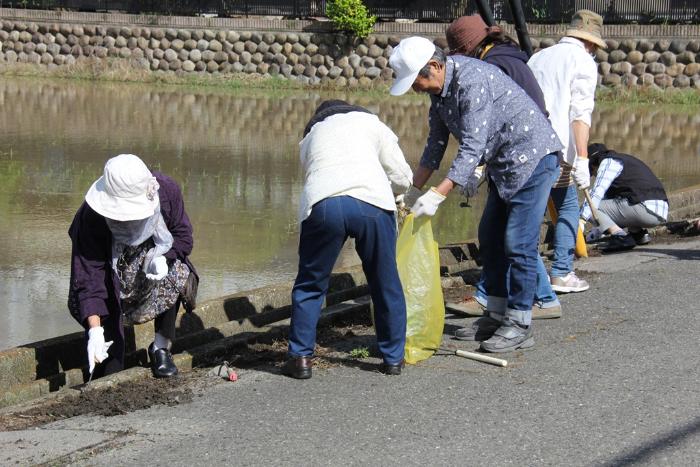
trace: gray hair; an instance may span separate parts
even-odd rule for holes
[[[426,78],[428,78],[431,73],[430,69],[429,62],[434,60],[435,61],[442,65],[444,65],[446,61],[446,55],[444,51],[439,47],[435,45],[435,51],[433,55],[429,61],[419,72],[419,76]]]

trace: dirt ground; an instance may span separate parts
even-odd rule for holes
[[[189,402],[202,393],[205,388],[215,384],[228,383],[223,378],[209,375],[210,366],[183,373],[173,378],[159,379],[149,376],[139,380],[126,382],[104,389],[87,389],[79,395],[72,395],[22,411],[0,415],[0,431],[20,430],[82,415],[99,415],[108,417],[127,413],[157,405],[173,405]],[[356,316],[351,320],[339,321],[328,327],[319,328],[314,368],[320,370],[348,363],[359,363],[350,353],[357,348],[370,357],[376,357],[378,353],[370,318],[368,313],[366,316]],[[275,371],[282,365],[286,356],[287,344],[286,339],[268,339],[239,348],[209,364],[213,367],[226,362],[232,369],[263,369]]]

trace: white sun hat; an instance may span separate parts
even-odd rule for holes
[[[410,89],[418,75],[420,70],[428,63],[435,53],[435,45],[429,39],[422,37],[415,36],[401,40],[390,56],[389,63],[395,74],[395,79],[389,94],[397,96],[404,94]]]
[[[89,206],[100,215],[113,220],[122,221],[140,220],[152,216],[159,206],[158,184],[155,178],[145,164],[138,156],[131,154],[122,154],[108,160],[104,168],[104,174],[91,186],[86,195],[85,199]]]

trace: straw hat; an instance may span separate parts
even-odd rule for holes
[[[602,48],[607,48],[607,45],[603,39],[601,34],[603,22],[603,18],[599,15],[592,11],[583,9],[578,11],[574,14],[570,23],[566,31],[566,36],[573,37],[589,41]]]
[[[159,205],[158,184],[155,178],[140,158],[132,154],[122,154],[108,160],[104,168],[104,174],[91,186],[86,195],[85,199],[89,206],[100,215],[113,220],[122,221],[140,220],[152,216],[156,211]]]

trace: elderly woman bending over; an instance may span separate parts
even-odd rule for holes
[[[98,376],[116,372],[124,368],[124,323],[142,323],[155,318],[155,338],[148,350],[153,372],[156,377],[169,377],[178,374],[169,349],[175,334],[175,321],[180,302],[180,293],[184,290],[190,274],[197,275],[188,257],[193,247],[192,228],[184,207],[181,191],[174,180],[158,172],[151,172],[136,155],[122,154],[107,161],[103,175],[91,186],[69,229],[72,245],[71,277],[68,304],[71,315],[86,329],[87,353],[90,374]]]

